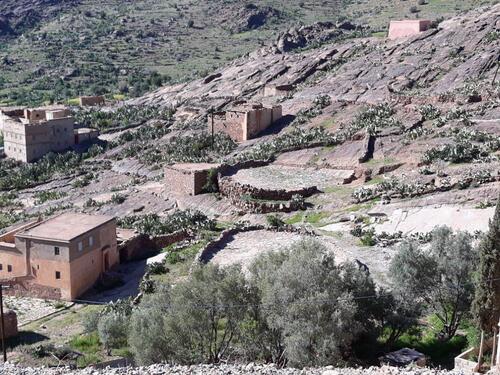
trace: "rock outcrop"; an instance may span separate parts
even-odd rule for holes
[[[318,95],[329,95],[333,100],[351,103],[375,103],[397,99],[411,90],[418,89],[420,94],[434,97],[461,87],[467,82],[478,78],[493,79],[495,69],[499,54],[498,41],[492,38],[500,26],[500,4],[491,7],[479,9],[441,23],[438,27],[409,38],[392,41],[378,38],[349,38],[348,25],[319,24],[291,30],[281,35],[277,41],[235,61],[206,78],[182,84],[165,87],[130,102],[137,104],[146,103],[164,105],[188,106],[199,109],[199,114],[204,114],[208,107],[220,108],[237,99],[257,99],[266,85],[307,83],[295,90],[292,99],[283,103],[284,107],[300,107],[301,102],[310,101]],[[320,44],[327,43],[323,47],[298,53],[287,53],[290,49],[307,46],[311,43]],[[311,35],[317,35],[313,41]]]

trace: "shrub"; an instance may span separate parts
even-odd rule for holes
[[[125,228],[132,228],[144,234],[157,235],[172,233],[181,230],[211,230],[215,229],[215,221],[199,211],[193,210],[179,210],[165,217],[161,217],[156,214],[148,214],[140,216],[127,216],[118,220],[118,225]]]
[[[170,360],[180,363],[218,362],[234,341],[239,331],[239,323],[245,316],[248,291],[245,285],[245,279],[239,268],[235,267],[220,268],[212,264],[194,270],[190,279],[179,283],[172,289],[163,290],[147,299],[132,315],[130,340],[131,349],[139,363],[147,363]]]
[[[171,121],[175,110],[171,108],[145,105],[141,106],[126,105],[118,107],[115,111],[105,111],[98,108],[80,109],[73,112],[75,122],[82,126],[97,128],[103,130],[113,128],[127,127],[131,125],[139,125],[153,119]]]
[[[84,333],[88,334],[97,331],[98,323],[100,316],[100,312],[96,310],[92,310],[85,313],[82,318],[82,324],[84,332]]]
[[[56,200],[61,198],[67,195],[68,194],[64,192],[52,191],[44,191],[40,192],[36,192],[34,196],[36,205],[39,205],[51,200]]]
[[[115,204],[121,204],[125,202],[127,196],[120,194],[117,193],[112,195],[110,201]]]
[[[283,227],[285,223],[284,222],[281,218],[276,215],[267,215],[266,218],[266,220],[269,226],[274,228],[278,228]]]
[[[332,255],[317,241],[305,241],[293,245],[287,250],[264,255],[257,259],[250,269],[252,285],[259,290],[261,308],[260,313],[268,330],[273,333],[266,336],[269,340],[267,347],[272,358],[287,358],[289,366],[318,366],[337,363],[342,360],[343,354],[350,351],[355,340],[363,332],[371,331],[375,326],[375,307],[378,303],[376,298],[365,302],[356,301],[354,297],[358,295],[377,295],[374,284],[367,274],[350,264],[336,265]]]
[[[127,344],[128,325],[129,317],[125,314],[113,311],[105,314],[100,317],[97,328],[98,328],[99,339],[108,352],[113,348],[120,348],[126,346]]]
[[[252,160],[271,160],[277,155],[284,152],[319,146],[331,146],[340,143],[339,139],[335,136],[327,131],[322,127],[316,127],[308,129],[302,129],[294,127],[292,130],[276,137],[273,140],[261,143],[251,148],[240,153],[230,161],[234,162]]]
[[[441,112],[438,108],[431,104],[426,104],[419,107],[418,110],[424,120],[434,120],[440,116]]]
[[[166,267],[164,263],[159,262],[155,262],[150,264],[147,266],[147,272],[148,272],[153,275],[155,275],[164,274],[168,272],[168,268]]]
[[[461,232],[453,233],[451,229],[446,227],[438,227],[433,231],[429,250],[425,250],[414,241],[406,241],[400,245],[398,252],[391,262],[390,269],[390,276],[396,292],[422,303],[430,312],[435,314],[438,319],[442,324],[443,328],[439,335],[445,340],[450,340],[455,334],[463,318],[470,308],[474,292],[473,277],[478,261],[478,254],[472,246],[472,237],[466,233]]]

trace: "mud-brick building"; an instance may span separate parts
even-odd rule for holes
[[[407,37],[415,35],[428,30],[431,26],[431,20],[409,20],[391,21],[390,23],[388,35],[389,39],[395,39]]]
[[[228,135],[236,142],[242,142],[254,138],[260,133],[279,120],[282,116],[282,107],[278,105],[270,107],[266,107],[261,104],[246,104],[228,110],[224,112],[219,112],[209,116],[208,122],[209,132],[218,133],[224,133]]]
[[[4,114],[0,119],[2,123],[2,130],[4,138],[4,152],[6,156],[23,162],[31,162],[50,152],[59,152],[70,148],[75,144],[74,129],[74,121],[67,109],[55,109],[51,110],[39,109],[25,109],[21,114],[16,112],[10,113],[10,116]]]
[[[94,285],[104,273],[119,263],[119,256],[117,248],[116,221],[114,217],[106,216],[94,216],[76,213],[65,213],[43,221],[28,223],[0,236],[0,279],[10,283],[15,286],[14,293],[54,299],[74,300]]]
[[[187,195],[197,195],[202,193],[209,177],[210,171],[217,170],[220,166],[219,164],[205,163],[180,163],[165,167],[164,174],[166,189],[172,192]]]
[[[104,96],[82,96],[78,98],[79,105],[82,106],[101,106],[105,105],[105,100]]]

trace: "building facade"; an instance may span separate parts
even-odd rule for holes
[[[44,155],[50,152],[59,152],[70,148],[75,144],[74,129],[74,121],[67,109],[56,109],[52,110],[34,109],[25,109],[22,116],[10,115],[12,116],[3,115],[1,119],[4,142],[4,152],[6,156],[23,162],[31,162],[40,158]]]
[[[164,173],[165,179],[165,185],[168,191],[185,195],[197,195],[203,193],[204,188],[207,183],[210,171],[219,169],[220,164],[202,163],[181,163],[165,167]]]
[[[260,133],[276,122],[282,117],[282,107],[278,105],[271,107],[265,107],[261,104],[253,104],[238,107],[222,112],[214,114],[213,119],[209,117],[208,125],[209,132],[218,133],[224,133],[230,136],[235,142],[242,142],[256,137]]]
[[[69,300],[73,300],[89,289],[100,279],[103,274],[119,263],[119,256],[117,248],[116,225],[115,218],[107,216],[94,216],[72,213],[65,213],[44,221],[29,223],[10,232],[0,237],[0,279],[9,280],[22,283],[26,290],[26,294]]]
[[[82,106],[101,106],[105,105],[105,100],[104,96],[83,96],[78,98],[79,100],[79,105]]]
[[[427,30],[431,27],[431,20],[403,20],[399,21],[390,21],[389,31],[388,35],[389,39],[394,39],[407,37],[411,36],[416,35]]]

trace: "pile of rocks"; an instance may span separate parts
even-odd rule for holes
[[[64,375],[68,374],[91,375],[107,374],[108,375],[145,375],[176,374],[180,375],[185,374],[198,375],[245,375],[256,374],[269,375],[273,374],[284,375],[459,375],[462,373],[454,371],[438,370],[419,368],[398,368],[385,366],[381,367],[374,367],[363,369],[343,368],[339,369],[331,367],[308,369],[303,370],[287,368],[279,369],[273,365],[257,365],[253,364],[243,365],[209,365],[179,366],[163,364],[158,364],[147,367],[131,368],[133,367],[97,369],[89,368],[78,370],[72,370],[63,367],[59,368],[22,368],[8,363],[4,365],[0,365],[0,372],[4,375]]]

